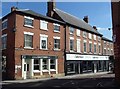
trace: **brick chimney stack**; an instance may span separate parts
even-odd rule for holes
[[[11,12],[15,11],[19,8],[13,6],[11,8]]]
[[[54,11],[53,11],[55,8],[55,0],[49,0],[47,3],[47,16],[52,17],[54,13]]]
[[[83,20],[87,23],[88,23],[88,16],[84,16]]]

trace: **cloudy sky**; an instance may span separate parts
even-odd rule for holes
[[[56,8],[60,9],[73,15],[81,19],[83,19],[84,16],[88,16],[89,18],[89,23],[92,27],[94,25],[99,29],[97,30],[105,36],[103,37],[106,37],[110,39],[112,39],[112,30],[108,30],[108,28],[112,28],[112,24],[111,9],[111,3],[109,2],[56,2]],[[17,2],[18,1],[16,0],[13,1],[17,1],[15,2],[2,2],[2,16],[4,16],[10,12],[10,8],[13,6],[15,6],[21,9],[30,9],[41,14],[46,15],[47,9],[47,2]]]

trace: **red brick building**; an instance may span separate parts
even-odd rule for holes
[[[113,44],[111,40],[102,37],[103,35],[98,32],[96,26],[92,26],[88,24],[89,22],[88,16],[85,16],[83,20],[71,15],[68,13],[60,10],[55,7],[55,2],[48,2],[48,11],[47,16],[44,16],[31,10],[24,9],[24,10],[13,7],[11,8],[11,12],[2,18],[2,37],[1,35],[2,43],[2,63],[3,73],[7,73],[5,74],[7,75],[3,74],[5,78],[10,79],[22,79],[33,78],[54,77],[63,76],[69,74],[79,74],[92,72],[96,73],[97,72],[109,71],[109,56],[113,54],[112,50],[113,50],[112,46],[108,46]],[[111,52],[111,54],[103,54],[103,49],[105,48]],[[103,44],[105,40],[109,45],[108,45],[104,47]]]
[[[3,61],[6,61],[6,78],[11,79],[19,79],[34,78],[47,77],[51,77],[64,76],[64,23],[60,21],[42,15],[34,12],[30,10],[22,10],[12,7],[10,13],[4,17],[2,19],[2,53]]]
[[[66,23],[65,30],[65,41],[66,39],[65,48],[65,74],[74,73],[74,74],[79,73],[77,74],[88,72],[94,72],[94,73],[102,71],[109,71],[110,67],[109,69],[109,54],[105,55],[103,53],[103,40],[105,40],[101,37],[104,36],[98,32],[96,26],[94,26],[92,27],[89,23],[89,21],[88,16],[85,16],[82,20],[68,13],[57,8],[56,8],[54,0],[52,0],[48,2],[48,9],[47,16],[51,17],[58,20],[62,21]],[[109,49],[111,53],[111,50],[113,50],[113,46],[111,46]],[[110,41],[111,43],[112,44],[112,41],[104,39],[109,43]],[[113,52],[110,54],[111,55],[113,55]]]
[[[114,48],[115,62],[115,78],[116,82],[120,84],[120,33],[119,35],[120,29],[120,1],[118,2],[112,2],[111,6],[112,4],[112,15],[113,29],[113,34],[114,44]]]

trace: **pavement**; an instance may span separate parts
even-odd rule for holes
[[[108,74],[110,72],[98,72],[96,73],[92,73],[80,74],[70,75],[61,77],[53,78],[54,77],[50,78],[46,78],[36,79],[32,79],[18,80],[5,80],[0,82],[0,85],[3,85],[17,83],[26,83],[33,82],[44,81],[54,79],[66,79],[79,77],[80,78],[86,78],[86,77],[90,78],[94,77],[98,75],[104,75],[102,76],[103,78],[105,74]],[[111,77],[114,77],[114,75],[111,75]],[[106,76],[105,75],[105,77],[106,77]]]

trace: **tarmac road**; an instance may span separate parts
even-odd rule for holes
[[[46,89],[53,88],[53,89],[55,88],[59,89],[57,88],[61,89],[65,88],[70,89],[87,89],[85,88],[89,89],[93,88],[94,89],[98,88],[103,89],[101,88],[106,89],[106,88],[109,89],[116,89],[118,88],[115,83],[114,78],[114,74],[101,74],[99,75],[95,75],[81,76],[77,75],[73,77],[69,76],[70,77],[56,78],[55,78],[47,80],[33,82],[21,83],[17,83],[7,84],[3,85],[3,88],[23,88],[27,87],[28,89],[28,87],[33,88],[39,88]]]

